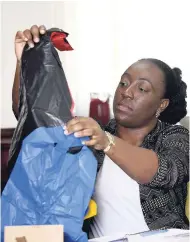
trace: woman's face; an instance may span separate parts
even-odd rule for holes
[[[128,68],[122,76],[119,84],[116,90],[115,95],[113,107],[116,121],[121,125],[127,127],[132,127],[137,128],[146,125],[155,119],[155,114],[159,108],[161,112],[164,110],[168,101],[162,99],[165,91],[164,75],[160,69],[154,64],[149,61],[143,60],[133,64],[133,65]]]

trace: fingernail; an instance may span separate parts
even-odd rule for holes
[[[28,39],[26,38],[23,40],[28,41]]]
[[[39,42],[39,38],[35,38],[34,40],[36,43]]]
[[[66,126],[64,125],[63,124],[63,129],[66,130]]]
[[[64,133],[66,135],[68,135],[69,134],[67,130],[65,130]]]
[[[34,47],[34,44],[29,44],[29,47],[32,48]]]
[[[85,141],[82,141],[82,144],[85,145]]]
[[[81,136],[77,133],[74,133],[75,138],[76,137],[77,137]]]
[[[40,33],[43,34],[45,33],[45,30],[41,29],[43,30],[40,30]]]

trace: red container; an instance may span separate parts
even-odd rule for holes
[[[89,116],[95,119],[101,123],[102,125],[106,125],[109,121],[110,119],[110,115],[109,98],[109,94],[90,93],[91,98],[90,105],[90,109]]]

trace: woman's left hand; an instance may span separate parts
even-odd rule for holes
[[[100,150],[104,150],[107,146],[109,142],[107,137],[105,133],[101,128],[99,124],[93,119],[88,117],[89,118],[83,117],[75,117],[75,118],[69,121],[64,128],[65,128],[65,134],[68,135],[74,133],[74,136],[77,137],[85,137],[89,136],[90,138],[90,140],[85,142],[84,144],[88,146],[93,146],[95,149]]]

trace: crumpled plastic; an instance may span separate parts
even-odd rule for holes
[[[88,205],[93,193],[97,167],[97,161],[92,152],[88,147],[82,145],[82,141],[89,139],[87,138],[77,138],[72,134],[67,137],[64,133],[63,125],[72,118],[72,112],[74,105],[64,72],[57,52],[55,47],[61,50],[73,50],[66,38],[69,35],[60,29],[50,29],[45,36],[41,36],[41,40],[33,49],[29,49],[27,45],[23,51],[20,84],[20,98],[18,124],[14,133],[10,151],[9,167],[11,172],[9,179],[3,191],[1,198],[2,213],[1,216],[1,228],[2,238],[5,226],[16,225],[29,225],[60,224],[64,224],[64,241],[68,242],[73,241],[83,242],[87,241],[87,235],[82,231],[83,221],[88,209]]]

